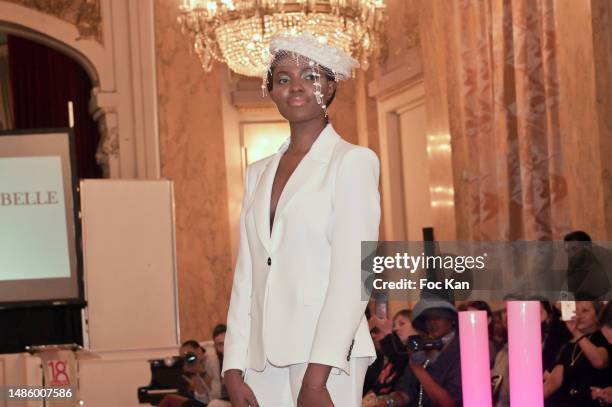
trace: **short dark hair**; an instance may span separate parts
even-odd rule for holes
[[[595,312],[597,316],[599,316],[604,306],[603,302],[599,301],[589,301],[587,302],[591,302]]]
[[[214,338],[221,334],[225,333],[227,330],[227,328],[225,324],[219,324],[214,327],[212,337]]]
[[[608,301],[608,302],[604,308],[600,311],[598,319],[598,324],[601,328],[605,326],[612,329],[612,301]]]
[[[564,242],[573,241],[592,242],[592,239],[586,232],[579,230],[568,233],[564,237]]]
[[[273,90],[273,75],[276,63],[285,55],[281,53],[276,55],[273,60],[267,72],[266,81],[266,88],[269,93]],[[336,77],[334,73],[329,69],[323,66],[318,65],[320,69],[329,81],[336,82]],[[337,88],[335,88],[330,98],[326,103],[326,106],[329,107],[334,100]]]
[[[197,349],[202,347],[198,341],[192,339],[184,342],[183,343],[180,347],[184,347],[188,346]]]
[[[487,319],[492,317],[492,312],[491,308],[487,302],[480,300],[475,300],[468,303],[467,304],[467,308],[473,308],[480,311],[486,311],[487,315]]]

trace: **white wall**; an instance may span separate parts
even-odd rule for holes
[[[88,322],[85,339],[96,358],[86,358],[79,361],[80,397],[87,406],[134,407],[138,405],[137,388],[148,385],[151,378],[148,360],[177,355],[179,338],[175,260],[174,223],[174,205],[171,181],[105,180],[88,180],[81,183],[85,290],[88,307],[86,311]],[[21,354],[0,356],[0,386],[38,386],[42,384],[40,364],[38,357]],[[11,401],[9,407],[40,407],[36,402],[21,404]]]

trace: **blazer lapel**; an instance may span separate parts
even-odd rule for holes
[[[340,140],[340,136],[336,133],[331,124],[328,124],[313,144],[310,150],[303,158],[287,182],[282,192],[278,202],[275,214],[275,223],[271,239],[273,240],[277,229],[276,224],[285,209],[299,190],[305,185],[315,172],[327,166],[330,160],[336,143]],[[268,198],[268,214],[270,207],[270,198]],[[270,184],[270,195],[271,193],[272,184]]]
[[[270,253],[270,215],[271,193],[274,179],[281,157],[288,144],[287,141],[272,158],[268,161],[256,188],[255,195],[253,201],[253,211],[257,233],[262,244],[268,253]]]
[[[282,192],[278,202],[275,214],[275,224],[277,219],[279,219],[283,211],[294,196],[304,185],[312,175],[314,171],[316,171],[322,167],[322,163],[305,156],[294,171],[287,182]]]

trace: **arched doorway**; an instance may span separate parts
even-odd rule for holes
[[[77,61],[65,53],[39,41],[12,33],[2,32],[0,27],[0,107],[4,130],[11,132],[21,130],[69,127],[72,121],[74,125],[76,168],[71,169],[80,178],[102,178],[103,172],[96,159],[96,153],[100,139],[99,129],[90,112],[90,101],[95,78],[91,78],[87,70]],[[69,343],[83,344],[83,334],[81,310],[84,303],[70,303],[66,304],[31,306],[0,310],[0,327],[11,329],[11,335],[4,335],[0,341],[0,353],[22,352],[26,345]],[[72,115],[69,114],[68,101],[72,106]]]
[[[69,56],[40,42],[14,34],[5,34],[0,31],[0,45],[4,50],[2,54],[5,59],[0,65],[8,68],[8,73],[1,76],[0,87],[4,100],[4,117],[8,117],[6,130],[36,129],[41,128],[69,127],[71,119],[74,126],[77,168],[76,172],[79,178],[102,178],[102,170],[96,160],[96,152],[100,139],[99,129],[89,111],[90,96],[94,85],[86,70],[75,60]],[[69,112],[69,101],[72,107],[72,118]]]

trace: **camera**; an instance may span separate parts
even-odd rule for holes
[[[428,350],[440,350],[445,346],[441,339],[432,339],[419,335],[409,336],[405,344],[400,339],[394,331],[390,336],[390,341],[385,341],[386,338],[381,341],[381,346],[385,347],[391,344],[394,352],[398,354],[405,354]]]
[[[405,348],[410,352],[416,352],[430,350],[441,350],[444,345],[441,339],[432,339],[426,338],[420,335],[409,336]]]
[[[184,354],[183,360],[184,364],[190,365],[191,364],[195,364],[197,361],[197,356],[195,353],[191,352]]]

